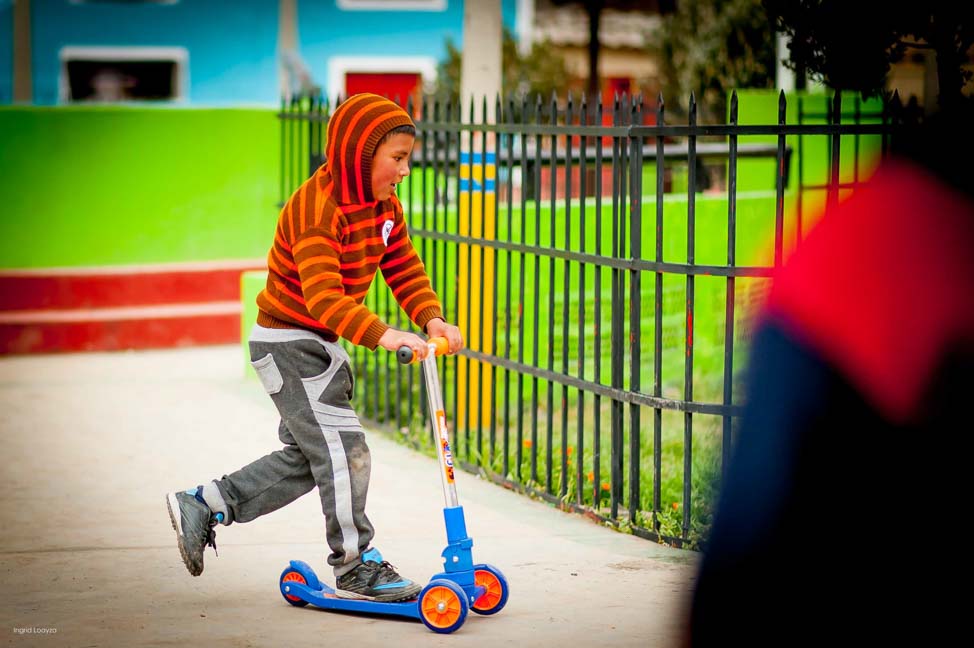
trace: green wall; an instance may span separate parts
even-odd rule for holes
[[[279,127],[273,111],[250,109],[187,109],[115,107],[0,107],[0,268],[25,268],[181,262],[264,257],[275,226],[279,199]]]
[[[799,177],[804,188],[798,214],[792,212],[786,220],[786,240],[793,238],[797,218],[801,217],[803,234],[821,214],[827,195],[826,190],[808,187],[823,185],[829,181],[832,139],[829,135],[786,136],[786,144],[792,151],[790,161],[787,191],[797,191]],[[840,138],[839,176],[841,182],[846,183],[867,178],[875,171],[880,159],[882,141],[879,135],[847,135]],[[778,120],[778,92],[773,90],[738,90],[739,106],[739,125],[775,125]],[[826,124],[831,93],[786,93],[786,110],[785,119],[787,124]],[[738,168],[738,192],[774,190],[775,172],[775,158],[742,158]],[[881,123],[882,102],[878,97],[863,102],[856,93],[844,93],[842,99],[842,124],[870,124]],[[777,135],[743,136],[738,139],[740,144],[756,143],[777,144]]]

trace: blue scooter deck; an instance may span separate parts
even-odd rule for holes
[[[421,619],[418,603],[418,599],[395,602],[382,602],[360,599],[348,599],[337,596],[334,589],[321,582],[320,589],[314,589],[305,584],[295,581],[282,584],[282,593],[297,597],[317,607],[333,610],[342,610],[352,612],[392,615],[416,619]]]

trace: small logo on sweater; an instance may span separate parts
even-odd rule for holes
[[[384,222],[382,229],[382,237],[384,245],[388,246],[388,240],[394,226],[394,222],[392,220],[388,220]]]

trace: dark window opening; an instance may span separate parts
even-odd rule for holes
[[[176,84],[177,62],[172,60],[143,60],[135,61],[113,60],[108,61],[90,60],[69,60],[67,64],[67,71],[70,101],[92,101],[101,102],[170,100],[176,98],[178,94]]]

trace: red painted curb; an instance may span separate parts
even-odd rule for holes
[[[196,315],[186,317],[89,321],[49,322],[14,324],[0,323],[0,354],[20,354],[77,351],[106,351],[178,347],[214,344],[240,343],[240,313]]]
[[[239,260],[142,266],[0,270],[0,354],[44,353],[66,351],[103,351],[176,347],[211,344],[238,343],[240,338],[240,282],[242,272],[262,268],[261,262],[253,260]]]
[[[0,311],[53,309],[102,308],[240,300],[240,276],[242,272],[262,268],[252,263],[234,263],[224,267],[202,264],[198,267],[156,266],[147,270],[139,267],[84,269],[59,269],[32,271],[0,271]]]

